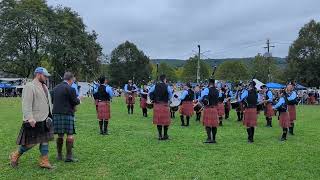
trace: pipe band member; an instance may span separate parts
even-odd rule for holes
[[[266,127],[272,127],[272,117],[274,114],[274,110],[272,109],[273,99],[273,95],[271,91],[271,90],[268,89],[266,85],[262,85],[261,88],[262,92],[265,94],[264,105],[265,106],[264,113],[266,119],[267,125],[266,123]]]
[[[126,83],[124,89],[125,93],[126,103],[127,104],[128,114],[133,114],[133,111],[135,102],[135,98],[136,92],[138,89],[136,85],[134,84],[133,84],[132,80],[129,80],[127,85]]]
[[[225,96],[226,98],[224,102],[225,114],[225,119],[228,119],[229,118],[229,114],[231,109],[231,99],[233,96],[233,92],[229,89],[227,85],[225,87]]]
[[[52,169],[52,166],[49,161],[48,155],[49,151],[48,142],[54,139],[53,133],[52,116],[52,109],[51,96],[45,83],[50,75],[46,69],[42,67],[38,67],[34,72],[34,80],[26,84],[23,90],[22,95],[22,104],[23,122],[16,142],[19,146],[17,150],[10,154],[10,163],[13,168],[17,167],[19,162],[19,158],[30,149],[39,144],[40,156],[39,166],[42,168]]]
[[[172,96],[172,89],[167,84],[166,76],[161,74],[160,78],[160,82],[157,83],[150,89],[149,94],[154,103],[153,114],[153,124],[157,125],[158,133],[159,140],[167,140],[169,139],[168,132],[168,128],[171,122],[169,107],[168,103]],[[162,128],[164,132],[163,136],[162,134]]]
[[[111,101],[114,94],[111,86],[108,85],[108,79],[104,77],[100,77],[99,80],[99,86],[97,94],[97,118],[99,121],[100,134],[103,135],[109,135],[108,128],[109,121],[111,117],[110,102]]]
[[[256,83],[253,81],[251,81],[249,85],[249,89],[244,91],[241,96],[241,100],[243,103],[245,108],[244,113],[244,118],[243,125],[247,127],[248,141],[249,143],[253,143],[254,141],[254,136],[255,128],[257,125],[257,107],[259,96],[255,87]]]
[[[179,99],[181,100],[182,104],[180,108],[180,112],[181,126],[189,126],[190,118],[193,114],[194,110],[193,108],[194,92],[190,83],[186,83],[188,84],[184,85],[184,90],[180,96]],[[186,116],[186,123],[185,125],[184,116]]]
[[[198,84],[194,89],[196,90],[194,90],[195,96],[195,100],[196,100],[201,97],[201,88]],[[195,109],[196,113],[196,121],[200,121],[201,119],[201,109],[203,108],[198,108],[200,109]]]
[[[147,99],[148,93],[149,89],[148,91],[148,86],[146,85],[144,85],[142,89],[140,91],[140,106],[142,110],[143,116],[143,117],[147,117]]]
[[[243,120],[243,116],[244,108],[242,103],[240,99],[241,95],[242,94],[244,90],[242,82],[241,84],[240,82],[237,86],[237,90],[235,96],[238,103],[239,104],[236,109],[238,120],[238,121],[242,121]]]
[[[286,90],[281,90],[280,98],[276,105],[273,106],[273,109],[277,110],[279,113],[279,124],[281,128],[282,126],[283,131],[282,138],[281,136],[281,141],[283,141],[287,140],[287,135],[288,129],[290,126],[290,122],[289,118],[288,107],[287,108],[288,102],[287,95],[285,91]]]
[[[222,120],[223,122],[223,116],[225,115],[224,102],[226,97],[225,93],[225,89],[224,88],[220,88],[219,92],[218,103],[217,107],[219,120],[219,126],[222,126],[223,125]]]
[[[217,108],[219,93],[215,86],[215,80],[210,78],[209,82],[209,86],[206,88],[201,92],[201,96],[198,100],[198,101],[202,101],[205,106],[204,108],[203,119],[203,124],[205,128],[207,135],[207,140],[203,143],[216,143],[216,140],[217,128],[219,125],[218,115]]]
[[[289,134],[294,135],[294,125],[296,118],[296,105],[298,104],[298,100],[296,91],[294,91],[295,85],[294,83],[290,83],[292,84],[288,84],[286,90],[287,90],[288,98],[288,108],[290,124],[289,130]]]

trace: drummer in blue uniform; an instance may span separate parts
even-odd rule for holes
[[[186,83],[188,84],[184,85],[184,90],[180,96],[179,99],[181,100],[182,104],[180,107],[180,111],[181,115],[180,116],[181,122],[181,126],[189,126],[190,118],[193,114],[194,110],[193,108],[194,92],[190,83]],[[185,125],[184,116],[186,116],[186,123]],[[174,96],[178,97],[177,95]]]
[[[124,88],[125,94],[126,92],[125,98],[126,96],[126,101],[128,112],[128,114],[133,114],[134,107],[135,101],[135,97],[136,93],[138,90],[137,86],[134,84],[133,83],[131,79],[130,81],[129,79],[128,84],[125,84]]]

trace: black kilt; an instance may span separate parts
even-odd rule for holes
[[[18,136],[17,141],[16,140],[17,145],[29,145],[42,143],[46,143],[54,139],[53,129],[52,125],[48,127],[46,121],[41,121],[43,122],[36,122],[36,126],[34,127],[32,127],[26,122],[23,123]]]
[[[64,134],[71,135],[76,134],[75,129],[74,120],[74,116],[72,115],[57,114],[53,114],[53,118],[54,134]]]

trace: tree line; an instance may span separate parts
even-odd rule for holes
[[[68,70],[74,72],[78,79],[90,81],[96,79],[102,75],[108,76],[112,84],[118,86],[122,86],[129,79],[133,79],[136,83],[140,84],[155,80],[159,74],[166,74],[169,80],[173,82],[181,81],[184,82],[196,82],[197,66],[198,57],[196,55],[187,59],[183,67],[172,67],[165,63],[158,64],[158,72],[156,64],[152,64],[149,57],[132,42],[126,41],[113,50],[108,58],[102,53],[102,46],[97,42],[98,34],[94,31],[88,32],[84,23],[78,13],[69,8],[60,6],[54,7],[48,6],[45,0],[2,0],[0,3],[0,71],[17,74],[23,77],[31,77],[34,69],[38,66],[44,66],[52,73],[54,81],[59,81],[63,73]],[[226,61],[219,65],[215,74],[216,79],[231,81],[248,80],[254,77],[264,82],[274,81],[284,83],[289,79],[293,79],[307,86],[319,86],[320,82],[320,23],[312,20],[302,27],[297,38],[290,47],[286,67],[279,66],[274,58],[265,57],[259,54],[249,63],[245,63],[241,61]],[[205,81],[210,78],[213,68],[202,60],[200,62],[200,80]],[[107,59],[109,63],[101,63],[106,61]]]

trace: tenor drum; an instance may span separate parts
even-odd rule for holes
[[[153,103],[149,96],[148,95],[147,100],[146,104],[148,105],[146,105],[148,109],[152,109],[153,107]]]
[[[240,107],[240,103],[236,101],[232,101],[231,104],[232,109],[235,109]]]
[[[181,102],[178,98],[174,98],[174,96],[171,100],[171,102],[169,106],[170,106],[171,111],[176,112],[174,111],[178,111],[179,107],[179,106],[181,103]]]
[[[195,103],[194,110],[195,112],[199,112],[203,110],[204,105],[200,102],[199,101],[196,105]]]

